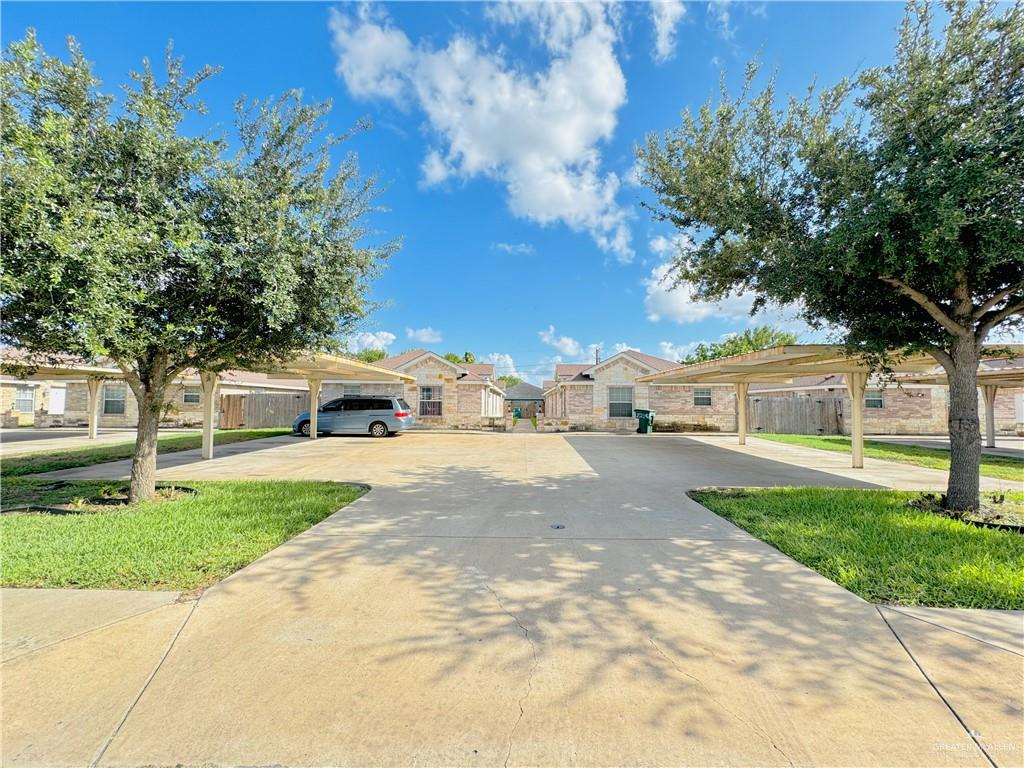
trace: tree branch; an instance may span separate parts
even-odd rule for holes
[[[1024,288],[1024,282],[1018,282],[997,293],[978,307],[973,314],[974,319],[981,319],[983,315],[1012,294]]]
[[[950,354],[944,349],[933,344],[928,343],[924,345],[927,352],[932,355],[948,374],[955,366],[954,362]]]
[[[885,276],[879,278],[884,282],[893,286],[900,292],[912,300],[924,309],[947,330],[954,335],[961,336],[969,333],[968,329],[957,323],[945,313],[941,307],[924,294],[911,287],[897,278]]]
[[[1008,317],[1014,314],[1018,314],[1024,312],[1024,295],[1020,295],[1012,298],[1010,302],[1003,309],[996,311],[991,311],[982,317],[975,333],[975,337],[978,344],[982,343],[984,339],[993,328]]]

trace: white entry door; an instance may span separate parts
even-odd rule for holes
[[[66,396],[66,388],[62,387],[53,387],[50,391],[50,404],[48,412],[53,415],[63,415],[65,412]]]

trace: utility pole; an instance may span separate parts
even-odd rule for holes
[[[600,356],[601,350],[600,346],[595,346],[595,365],[598,365],[601,361]]]

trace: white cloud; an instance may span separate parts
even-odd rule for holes
[[[648,319],[653,322],[667,320],[682,324],[698,322],[713,317],[724,319],[739,319],[748,317],[753,301],[753,297],[738,296],[732,295],[717,303],[702,301],[694,297],[692,287],[685,283],[673,288],[672,262],[665,262],[654,267],[644,283],[646,289],[645,304]]]
[[[406,328],[406,334],[409,339],[420,343],[429,344],[441,343],[442,337],[440,332],[428,326],[420,329]]]
[[[695,349],[699,344],[708,342],[695,341],[684,344],[678,345],[673,344],[667,341],[661,341],[659,344],[659,353],[663,358],[677,361],[683,359]]]
[[[503,252],[510,255],[521,256],[533,255],[535,252],[534,245],[527,243],[512,243],[498,242],[492,244],[492,248]]]
[[[660,235],[651,239],[648,244],[650,251],[654,254],[665,260],[676,257],[682,251],[687,249],[692,246],[692,240],[686,234],[676,234],[669,237]]]
[[[626,263],[633,258],[628,222],[633,214],[616,201],[621,179],[613,172],[603,172],[599,144],[613,138],[618,111],[626,102],[626,82],[613,48],[618,37],[612,11],[602,4],[550,3],[502,3],[486,12],[497,23],[528,26],[536,32],[548,51],[548,61],[534,72],[523,62],[505,60],[505,51],[458,32],[443,49],[424,43],[414,46],[404,32],[394,28],[382,13],[361,5],[354,16],[332,9],[330,21],[338,71],[354,97],[381,97],[402,105],[413,102],[424,112],[436,142],[422,163],[423,183],[436,184],[453,176],[463,179],[486,177],[504,184],[509,207],[516,216],[545,225],[559,223],[591,235],[598,247]]]
[[[676,46],[676,27],[685,15],[686,10],[682,0],[655,0],[651,4],[652,17],[655,30],[655,46],[653,56],[655,61],[661,63],[669,60],[674,57]]]
[[[616,354],[633,348],[632,346],[624,342],[620,342],[613,345],[613,350]]]
[[[354,334],[347,339],[347,346],[352,352],[357,353],[369,349],[381,350],[385,351],[397,338],[395,334],[385,331],[377,332],[361,332]]]
[[[511,375],[522,379],[526,378],[517,370],[513,357],[507,353],[500,353],[492,352],[485,357],[483,362],[488,362],[495,365],[495,376]]]
[[[551,346],[555,349],[562,355],[575,358],[580,356],[582,352],[582,346],[577,340],[567,336],[557,336],[553,325],[549,325],[548,329],[537,332],[541,341]]]
[[[731,40],[735,35],[735,28],[731,23],[731,0],[711,0],[707,5],[708,21],[710,25],[716,27],[721,37],[726,40]]]

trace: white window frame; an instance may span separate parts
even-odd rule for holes
[[[710,387],[699,387],[693,389],[693,403],[694,407],[709,407],[713,406],[713,389]]]
[[[182,390],[182,402],[185,404],[200,405],[202,402],[202,388],[198,385],[185,385]]]
[[[865,391],[864,400],[864,405],[865,409],[882,409],[885,407],[884,402],[884,392],[880,389],[870,389]]]
[[[35,397],[35,390],[33,386],[25,384],[18,384],[16,387],[13,407],[16,412],[30,414],[34,413]],[[27,401],[27,409],[25,406]]]
[[[357,384],[342,384],[342,388],[341,397],[358,397],[362,395],[361,389],[361,385]]]
[[[418,391],[419,401],[419,415],[424,416],[439,417],[443,416],[443,386],[431,385],[426,386],[420,386]],[[428,398],[424,397],[424,390],[429,391],[430,397]]]
[[[634,405],[634,387],[625,385],[610,385],[608,388],[608,418],[633,418],[634,414],[633,403]],[[612,406],[617,405],[621,406],[627,402],[629,407],[628,414],[614,414]],[[622,399],[622,391],[628,391],[629,399]]]
[[[126,411],[127,391],[127,386],[124,384],[103,384],[103,396],[102,415],[120,416],[125,415]],[[108,404],[120,402],[120,410],[108,410]],[[120,393],[120,397],[111,397],[110,392],[116,392]]]

